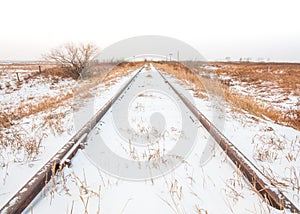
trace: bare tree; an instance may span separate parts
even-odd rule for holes
[[[67,43],[57,48],[50,51],[49,53],[44,55],[43,58],[47,60],[54,61],[60,65],[62,69],[69,73],[72,77],[77,78],[82,74],[87,67],[89,63],[97,53],[98,49],[95,45],[90,43],[86,44],[81,44]]]

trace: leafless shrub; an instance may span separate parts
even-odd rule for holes
[[[47,60],[54,61],[60,65],[63,70],[64,70],[76,79],[84,72],[84,69],[87,69],[88,64],[97,53],[98,48],[94,45],[89,43],[90,44],[81,44],[77,45],[73,43],[67,43],[58,48],[54,49],[49,53],[44,55],[44,58]]]

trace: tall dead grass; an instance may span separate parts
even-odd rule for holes
[[[69,112],[70,109],[63,109],[63,111],[51,111],[45,112],[37,118],[33,119],[29,126],[24,126],[21,124],[14,124],[13,126],[4,129],[0,131],[0,156],[3,152],[6,160],[7,161],[11,160],[12,162],[35,161],[41,152],[42,144],[43,140],[48,137],[49,134],[56,136],[61,134],[65,132],[69,133],[71,128],[74,128],[67,125],[68,121],[65,120],[66,116]],[[1,166],[1,159],[0,164]],[[13,158],[13,160],[10,159]]]
[[[265,106],[262,104],[256,101],[255,100],[252,96],[248,96],[235,93],[234,93],[227,88],[223,86],[224,89],[225,99],[234,106],[236,110],[240,109],[248,112],[252,114],[261,118],[268,118],[279,124],[292,127],[298,130],[300,130],[300,110],[291,110],[284,112],[271,107],[272,106]]]
[[[300,94],[299,87],[300,89],[300,64],[294,63],[231,63],[217,62],[213,62],[209,64],[219,69],[213,71],[220,75],[228,75],[233,78],[237,78],[242,82],[255,83],[257,84],[261,82],[271,82],[275,84],[279,87],[286,90],[288,92],[294,92]]]
[[[18,106],[16,108],[6,109],[6,111],[4,111],[0,112],[0,131],[3,127],[4,128],[8,129],[9,128],[14,124],[13,121],[22,119],[22,118],[37,114],[41,112],[46,111],[53,108],[56,108],[61,105],[63,101],[65,101],[69,99],[73,96],[72,93],[66,93],[68,94],[63,94],[59,96],[52,97],[46,96],[42,98],[40,102],[34,103],[22,103]]]
[[[216,70],[208,70],[191,65],[193,71],[181,64],[175,62],[167,63],[161,63],[157,62],[153,64],[158,68],[167,72],[187,85],[194,92],[197,97],[203,98],[207,97],[206,93],[221,96],[232,106],[234,111],[245,111],[261,118],[268,118],[279,124],[292,127],[300,131],[300,109],[291,109],[287,111],[282,111],[269,105],[264,105],[263,103],[255,101],[255,95],[245,95],[236,93],[230,90],[230,81],[219,81],[217,77],[216,79],[209,77],[209,73],[218,76],[223,75],[228,75],[233,78],[237,79],[241,82],[245,82],[258,85],[266,81],[274,83],[288,94],[300,95],[300,64],[276,63],[267,64],[263,63],[208,63],[217,68]],[[199,72],[206,72],[208,75],[204,76],[199,74]],[[300,103],[296,104],[300,106]]]
[[[188,88],[189,89],[193,90],[196,97],[203,98],[207,98],[206,94],[205,96],[206,88],[210,85],[204,83],[203,79],[191,71],[190,69],[179,63],[173,62],[170,63],[152,62],[153,65],[161,70],[166,72],[170,74],[174,77],[182,81]]]
[[[272,86],[281,89],[286,96],[291,94],[300,97],[300,64],[286,63],[211,63],[211,65],[220,68],[214,71],[218,76],[223,75],[231,77],[231,80],[238,80],[239,82],[248,84],[258,88],[262,88],[263,91],[268,90],[263,84],[266,82],[270,82]],[[297,103],[294,109],[284,110],[275,109],[272,105],[263,105],[263,103],[255,101],[255,95],[250,94],[247,96],[241,94],[235,93],[230,90],[230,84],[223,82],[222,83],[225,93],[226,100],[228,100],[237,107],[260,117],[267,117],[279,124],[286,125],[294,128],[300,131],[300,102]],[[272,88],[270,88],[270,94],[272,94]]]

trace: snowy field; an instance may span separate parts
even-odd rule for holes
[[[154,67],[148,65],[139,75],[128,91],[102,119],[88,137],[86,149],[78,152],[72,161],[71,166],[58,173],[46,186],[44,190],[24,213],[288,213],[268,206],[230,161],[216,144],[207,161],[203,162],[203,152],[210,138],[208,133],[165,84]],[[89,89],[91,96],[83,97],[77,102],[74,110],[74,99],[67,97],[74,91],[75,80],[36,76],[18,84],[15,73],[1,72],[1,112],[5,113],[18,112],[18,106],[25,106],[30,109],[41,100],[67,96],[60,105],[29,115],[23,113],[22,119],[14,118],[2,124],[0,132],[1,136],[0,155],[0,206],[4,205],[25,182],[65,143],[71,138],[78,128],[82,125],[98,110],[135,74],[136,70],[127,76],[114,80],[114,84],[101,84]],[[247,113],[236,112],[222,100],[202,99],[193,97],[194,92],[171,76],[166,75],[169,81],[181,91],[185,91],[204,115],[211,120],[234,145],[266,175],[300,209],[300,132],[292,128],[276,124],[273,120],[262,119]],[[161,157],[166,157],[166,162],[173,157],[177,165],[170,169],[157,166],[145,166],[152,169],[153,176],[146,176],[134,167],[140,163],[146,163]],[[183,147],[173,154],[173,150],[179,143],[192,144],[182,154]],[[250,92],[245,85],[235,82],[233,89]],[[115,159],[104,151],[113,151],[112,154],[122,159]],[[121,164],[129,162],[128,170]],[[103,150],[103,144],[109,150]],[[25,145],[32,145],[29,150]],[[252,94],[259,93],[253,89]],[[172,157],[167,158],[171,151]],[[5,82],[10,82],[9,88]]]
[[[300,115],[300,65],[295,63],[294,64],[284,63],[217,63],[217,62],[203,68],[206,70],[199,73],[204,76],[208,74],[212,75],[221,82],[223,86],[227,87],[231,94],[236,94],[255,103],[260,108],[268,109],[272,118],[272,114],[278,114],[271,119],[275,120],[276,116],[280,120],[289,123],[289,120],[293,120],[294,127],[300,127],[299,119]],[[283,115],[277,115],[281,113]]]

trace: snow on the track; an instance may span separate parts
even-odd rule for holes
[[[24,213],[85,213],[147,213],[285,213],[268,206],[255,192],[217,145],[206,165],[201,162],[201,157],[210,136],[188,111],[181,112],[175,96],[166,96],[161,87],[163,83],[154,68],[143,69],[138,80],[131,86],[141,90],[129,103],[129,108],[124,110],[117,108],[108,112],[98,124],[89,137],[90,144],[97,142],[92,140],[100,136],[102,141],[116,154],[125,159],[137,161],[150,160],[164,155],[173,148],[181,135],[182,117],[195,120],[188,125],[196,129],[197,133],[192,150],[173,171],[162,174],[151,179],[130,180],[116,176],[117,172],[111,171],[107,168],[96,167],[95,163],[85,151],[79,151],[72,161],[72,165],[59,172],[55,179],[49,182],[45,189]],[[300,132],[290,128],[278,125],[272,121],[260,119],[248,114],[233,112],[229,106],[208,100],[193,98],[196,105],[205,116],[212,120],[222,133],[263,172],[270,177],[273,181],[296,206],[300,207],[299,193],[300,189],[299,179],[300,175]],[[49,133],[42,141],[43,150],[36,161],[17,162],[10,159],[9,152],[0,156],[3,164],[0,168],[0,206],[4,205],[25,182],[65,143],[70,139],[75,132],[73,123],[77,130],[119,90],[132,76],[134,72],[130,75],[122,78],[114,85],[109,88],[99,85],[91,91],[94,97],[82,99],[82,103],[77,103],[76,112],[69,111],[64,119],[64,125],[71,128],[69,132],[56,135]],[[33,101],[47,94],[52,86],[48,84],[38,84],[39,78],[33,82],[29,81],[21,87],[13,84],[7,93],[1,89],[1,105],[12,106],[23,97],[34,97]],[[114,116],[114,111],[129,112],[125,119],[129,118],[130,124],[133,130],[121,130],[129,136],[131,143],[125,138],[120,137]],[[19,126],[26,130],[32,122],[43,123],[41,115],[22,119]],[[151,148],[140,147],[135,141],[141,142],[145,141],[150,142],[159,136],[160,141],[156,144],[151,144]],[[178,81],[168,76],[168,80],[182,92],[187,90]],[[60,87],[67,87],[74,82],[66,81],[59,81]],[[185,136],[187,141],[194,137],[188,129]],[[2,78],[17,78],[13,72]],[[125,100],[128,94],[118,101],[120,108]],[[142,89],[148,84],[154,89],[146,91]],[[60,107],[54,111],[66,111],[67,107]],[[164,116],[165,121],[160,118],[158,112]],[[154,125],[156,129],[149,128],[149,124]],[[52,90],[51,95],[55,96],[56,90]],[[159,85],[161,90],[155,90]],[[93,155],[98,155],[96,149]]]
[[[86,151],[79,151],[72,161],[72,165],[61,172],[47,185],[46,190],[34,201],[26,212],[32,213],[146,213],[284,213],[268,206],[255,192],[222,151],[216,146],[211,158],[205,165],[200,162],[203,151],[209,138],[209,134],[199,123],[194,122],[191,126],[197,129],[196,143],[187,157],[174,170],[151,179],[144,179],[135,180],[119,177],[117,172],[101,165],[97,167],[97,159],[92,159]],[[292,166],[299,174],[300,162],[299,158],[293,161],[286,161],[285,153],[299,151],[299,132],[293,129],[277,125],[272,122],[255,118],[251,115],[232,112],[229,107],[217,106],[215,102],[195,98],[196,105],[209,119],[213,119],[217,127],[251,160],[262,168],[270,167],[288,186],[283,190],[288,191],[288,196],[299,206],[299,190],[291,189],[289,183],[285,180],[284,173],[287,168]],[[150,141],[154,134],[163,134],[148,128],[151,121],[151,113],[160,112],[164,115],[170,125],[163,126],[165,136],[156,145],[156,155],[162,155],[173,147],[178,139],[178,132],[182,128],[179,123],[183,123],[173,114],[178,114],[178,108],[170,98],[160,91],[143,91],[143,87],[150,82],[155,90],[155,84],[162,82],[154,68],[150,70],[144,70],[133,84],[142,91],[132,100],[127,110],[129,114],[124,119],[129,119],[134,130],[142,135],[135,135],[129,130],[130,139],[125,139],[116,134],[118,125],[113,117],[115,113],[113,109],[107,113],[97,125],[95,130],[89,135],[88,143],[100,143],[95,139],[100,139],[115,153],[127,160],[139,161],[155,157],[151,150],[146,151],[137,146],[134,142],[143,139]],[[259,161],[254,156],[256,147],[265,145],[264,136],[269,139],[277,136],[280,141],[284,141],[284,148],[273,162],[267,161]],[[173,79],[173,84],[182,91],[186,90]],[[185,118],[189,116],[193,120],[193,115],[187,111],[182,114]],[[129,94],[125,94],[118,102],[120,106]],[[95,149],[93,155],[97,156],[97,145],[86,149]],[[94,105],[98,108],[104,103],[95,101]],[[109,98],[115,90],[102,96]],[[183,133],[188,141],[191,134]],[[117,163],[111,163],[112,167]],[[104,155],[99,152],[98,156]],[[146,81],[151,79],[156,81]]]

